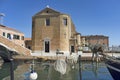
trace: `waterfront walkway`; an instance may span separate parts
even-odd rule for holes
[[[41,54],[39,53],[33,53],[30,55],[38,58],[49,59],[53,59],[54,60],[60,58],[65,59],[66,57],[66,55],[62,54],[57,54],[59,55],[54,54],[50,53],[52,54],[48,53]],[[92,53],[83,53],[81,56],[82,60],[92,60]],[[120,57],[120,53],[104,53],[110,56]],[[98,55],[101,57],[102,57],[102,55]],[[68,58],[70,55],[67,55]],[[76,54],[78,53],[74,53],[72,54]]]

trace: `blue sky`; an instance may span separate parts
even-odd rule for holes
[[[82,34],[83,35],[102,35],[109,36],[109,39],[110,45],[120,45],[120,36],[119,38],[120,30],[119,32],[120,24],[120,0],[0,0],[0,13],[4,13],[6,15],[4,18],[4,25],[14,28],[24,33],[26,37],[31,37],[32,20],[32,16],[38,12],[44,9],[48,4],[50,7],[50,8],[54,9],[60,12],[65,13],[70,15],[76,27],[76,30]]]

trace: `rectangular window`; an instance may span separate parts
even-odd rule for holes
[[[74,46],[71,46],[71,52],[76,52],[74,50]]]
[[[50,26],[50,19],[48,17],[46,20],[46,26]]]
[[[18,35],[13,35],[13,39],[18,39],[19,41],[20,37],[19,35]]]
[[[67,18],[63,18],[63,23],[66,27],[67,25]]]
[[[18,35],[15,37],[18,39],[20,39],[20,36]]]
[[[24,36],[23,37],[22,35],[21,40],[24,40]]]
[[[5,36],[5,32],[3,32],[3,36]]]

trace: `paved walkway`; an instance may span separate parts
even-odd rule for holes
[[[66,57],[66,55],[60,54],[57,55],[52,53],[51,54],[49,53],[39,54],[41,53],[32,53],[31,56],[14,56],[14,59],[30,59],[37,58],[50,59],[55,60],[59,58],[61,59],[65,59]],[[82,57],[82,60],[92,60],[91,57],[92,57],[92,53],[83,53],[81,57]],[[120,53],[105,53],[111,56],[120,57]],[[70,57],[69,55],[68,57]]]
[[[56,54],[54,53],[41,53],[43,54],[39,53],[31,53],[31,56],[56,56]],[[104,53],[111,56],[119,57],[120,55],[120,53]],[[82,53],[82,55],[80,56],[85,57],[92,57],[92,53]],[[60,56],[65,56],[67,55],[59,54],[57,55]],[[72,54],[76,54],[78,53],[74,53]],[[69,55],[68,54],[68,56],[69,56]]]

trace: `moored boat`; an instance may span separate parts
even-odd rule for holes
[[[105,56],[104,59],[105,57],[105,62],[108,69],[110,73],[114,79],[115,80],[120,80],[120,59],[115,57]]]

